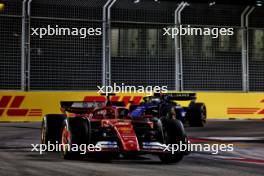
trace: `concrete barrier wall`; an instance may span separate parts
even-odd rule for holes
[[[40,121],[45,114],[54,113],[60,113],[60,107],[59,105],[60,101],[78,101],[95,99],[103,101],[105,97],[100,96],[98,93],[94,92],[0,92],[0,121]],[[203,102],[207,105],[208,118],[237,118],[264,119],[264,93],[220,93],[212,92],[208,93],[202,92],[197,92],[197,102]],[[147,94],[118,94],[112,98],[116,100],[124,100],[127,104],[129,100],[133,100],[136,102],[140,102],[143,96]]]

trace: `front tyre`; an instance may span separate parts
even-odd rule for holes
[[[164,143],[168,145],[171,144],[176,144],[180,147],[181,144],[187,144],[187,139],[186,135],[182,122],[179,120],[171,118],[172,119],[164,119],[163,122],[163,127]],[[176,163],[182,160],[185,154],[185,152],[183,151],[176,151],[174,154],[170,153],[164,153],[158,156],[163,163]]]

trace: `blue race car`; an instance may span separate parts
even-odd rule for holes
[[[204,103],[196,103],[196,93],[166,93],[164,94],[160,93],[156,93],[152,96],[148,96],[143,98],[144,101],[139,105],[131,105],[130,107],[131,117],[135,119],[142,118],[142,117],[151,115],[158,118],[158,119],[167,117],[169,116],[177,119],[181,121],[182,123],[187,124],[192,127],[203,127],[206,122],[206,107]],[[181,106],[177,101],[190,101],[189,105],[186,107]]]

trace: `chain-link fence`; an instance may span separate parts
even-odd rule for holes
[[[249,43],[249,59],[248,63],[249,71],[249,90],[252,91],[263,91],[264,89],[264,21],[264,10],[262,9],[255,9],[250,17],[249,24],[250,28],[249,29],[249,39],[248,37]]]
[[[174,89],[175,85],[175,70],[174,47],[174,43],[172,38],[168,36],[164,37],[163,34],[163,28],[174,24],[174,11],[178,4],[172,2],[164,4],[151,1],[143,1],[138,4],[128,0],[129,1],[121,1],[116,3],[112,10],[111,26],[112,30],[111,45],[112,49],[111,60],[112,82],[119,83],[119,84],[124,83],[128,85],[159,86],[168,86],[169,89]]]
[[[102,73],[102,36],[86,36],[86,38],[81,38],[77,36],[67,36],[62,35],[58,36],[46,36],[42,38],[38,36],[30,36],[30,90],[95,90],[97,85],[101,85]],[[30,28],[44,28],[48,26],[55,28],[75,28],[79,29],[84,28],[102,28],[102,8],[105,2],[101,0],[88,1],[84,0],[72,1],[59,0],[51,1],[33,0],[31,7]]]
[[[261,7],[255,8],[249,16],[249,26],[241,26],[242,15],[246,7],[241,5],[220,5],[212,3],[196,4],[191,3],[181,10],[180,16],[174,12],[181,4],[173,1],[135,0],[93,0],[89,1],[83,0],[2,0],[6,7],[0,14],[0,90],[97,90],[97,86],[107,83],[111,84],[115,83],[119,84],[151,86],[167,86],[171,90],[218,91],[264,91],[264,28],[263,24],[264,11]],[[227,36],[221,35],[216,38],[203,35],[187,35],[174,39],[170,36],[164,34],[164,28],[178,27],[181,23],[184,27],[211,28],[234,28],[234,35]],[[90,36],[83,38],[78,36],[52,35],[47,35],[43,37],[32,35],[32,29],[41,28],[49,27],[57,28],[102,28],[102,35]],[[25,12],[23,19],[23,1]],[[180,45],[176,44],[178,38]]]
[[[21,38],[22,6],[22,2],[19,0],[8,0],[3,1],[8,8],[0,13],[0,89],[7,89],[12,90],[17,89],[21,89]]]
[[[212,36],[195,36],[185,35],[182,40],[183,42],[183,90],[197,90],[238,91],[242,91],[242,71],[241,40],[240,17],[244,7],[236,6],[230,6],[216,5],[210,6],[207,4],[194,4],[184,8],[182,16],[182,24],[189,25],[192,27],[203,27],[201,28],[209,27],[211,30],[216,27],[221,28],[234,28],[234,34],[229,36],[227,35],[220,35],[216,38],[212,38]]]

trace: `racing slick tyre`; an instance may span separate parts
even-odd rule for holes
[[[64,121],[65,117],[63,114],[49,114],[45,116],[44,116],[42,121],[41,132],[41,143],[44,144],[48,145],[48,143],[52,144],[59,143],[60,141],[60,133],[63,121]]]
[[[181,121],[176,119],[164,119],[163,122],[163,132],[164,140],[165,144],[169,145],[170,144],[177,144],[179,148],[180,146],[180,144],[186,144],[188,143],[185,130]],[[159,157],[163,164],[164,163],[176,163],[182,160],[184,155],[186,154],[186,152],[177,150],[174,154],[172,153],[164,153],[159,155]]]
[[[206,107],[204,103],[194,103],[189,112],[189,125],[192,127],[204,127],[204,126],[206,122],[206,115],[207,117]]]
[[[82,144],[86,144],[85,148],[89,142],[89,130],[88,123],[87,119],[79,118],[80,117],[76,117],[74,118],[66,118],[63,123],[61,130],[61,154],[64,159],[79,159],[81,156],[80,145]]]

